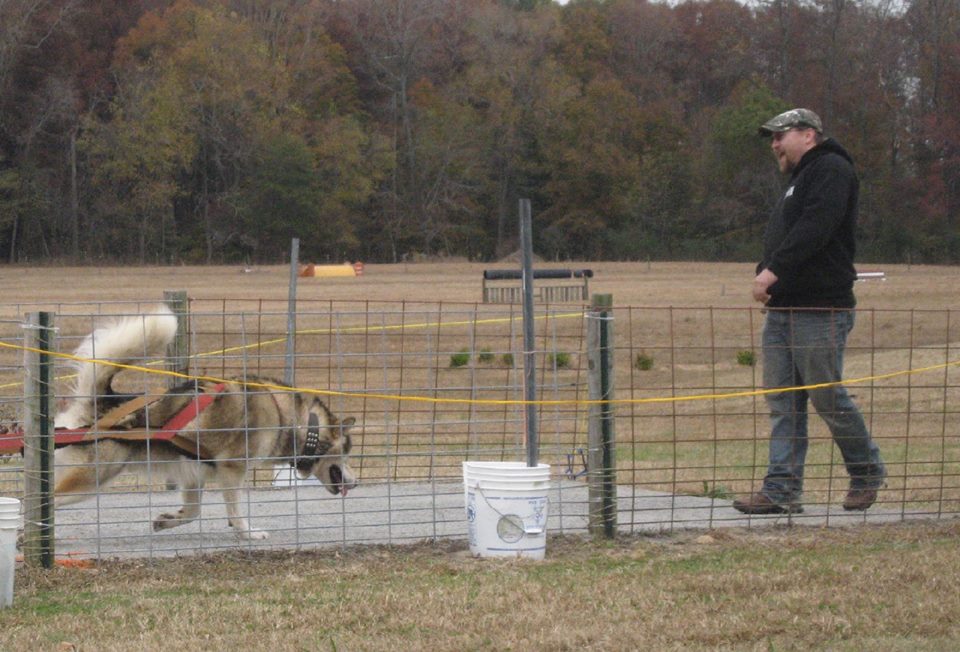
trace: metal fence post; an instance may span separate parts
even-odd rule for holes
[[[588,474],[589,530],[592,535],[613,538],[617,530],[617,511],[614,414],[612,405],[608,402],[614,399],[613,350],[613,296],[608,294],[593,295],[587,327],[588,385],[589,399],[600,403],[591,403],[588,415]]]
[[[296,360],[295,356],[296,344],[296,306],[297,284],[299,265],[299,249],[300,242],[299,238],[292,238],[291,242],[290,265],[290,276],[288,292],[287,331],[286,337],[284,382],[286,386],[293,387],[295,382],[295,366]]]
[[[524,341],[524,382],[526,450],[527,467],[537,467],[539,463],[539,436],[536,399],[536,372],[534,308],[533,303],[533,271],[532,267],[533,245],[531,206],[529,199],[519,199],[522,271],[521,272],[523,301],[522,306]]]
[[[24,537],[23,548],[25,563],[52,568],[54,561],[53,453],[54,448],[52,408],[55,404],[53,393],[53,363],[49,352],[54,350],[53,314],[48,312],[28,313],[24,333],[24,367],[25,371],[24,394]]]
[[[178,374],[189,375],[189,326],[188,322],[189,308],[188,296],[186,291],[178,291],[166,290],[164,294],[164,301],[177,317],[178,325],[176,336],[174,340],[169,346],[166,352],[166,369]],[[182,382],[182,378],[169,377],[167,385],[172,386]]]

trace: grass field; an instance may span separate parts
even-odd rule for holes
[[[511,563],[471,559],[460,544],[330,550],[313,553],[233,555],[17,572],[17,604],[0,612],[0,650],[55,649],[111,650],[144,649],[464,650],[529,649],[943,650],[960,648],[960,559],[955,553],[960,524],[952,519],[941,523],[811,530],[804,528],[683,534],[590,544],[576,538],[552,537],[544,563]],[[595,270],[590,292],[612,294],[619,310],[616,329],[623,362],[617,368],[618,399],[756,387],[758,367],[736,363],[738,352],[755,349],[762,317],[748,299],[752,264],[570,264]],[[244,336],[248,314],[266,306],[271,316],[256,328],[264,337],[281,334],[290,273],[282,266],[259,268],[6,268],[0,278],[0,316],[15,326],[25,312],[41,309],[82,316],[103,309],[99,302],[145,302],[160,299],[164,290],[186,290],[205,314],[201,351],[228,344],[218,331]],[[618,423],[618,465],[625,481],[675,491],[742,491],[752,486],[765,454],[762,400],[742,399],[691,405],[625,407]],[[848,376],[866,376],[952,360],[960,339],[955,310],[959,268],[881,266],[888,280],[857,284],[861,312],[848,355]],[[920,504],[958,490],[960,455],[956,434],[957,371],[948,367],[938,375],[871,383],[856,391],[893,471],[889,500]],[[301,341],[309,382],[334,387],[431,387],[509,384],[511,369],[497,363],[450,369],[447,360],[463,346],[484,347],[482,327],[447,336],[438,329],[414,338],[387,339],[373,347],[369,336],[336,342],[337,350],[363,347],[351,376],[341,378],[324,359],[334,349],[330,335]],[[307,306],[341,301],[359,323],[387,313],[378,302],[432,314],[437,304],[459,316],[460,306],[480,301],[482,264],[367,265],[362,278],[300,279],[297,298]],[[384,424],[405,420],[415,424],[403,436],[420,446],[443,444],[434,424],[441,423],[454,444],[505,435],[471,423],[512,419],[504,410],[486,418],[420,407],[403,414],[378,404],[340,399],[338,411],[361,415],[369,428],[368,451],[391,447]],[[819,485],[835,490],[843,476],[828,441],[817,441],[811,449],[812,495]],[[423,473],[427,457],[409,456],[410,469],[386,469],[370,454],[365,474]],[[80,334],[90,323],[63,319],[65,338]],[[401,348],[408,357],[403,373],[384,364]],[[514,334],[491,336],[497,360]],[[651,369],[642,372],[633,362],[641,354],[652,359]],[[212,321],[224,304],[236,322]],[[577,337],[557,330],[560,350]],[[261,356],[260,363],[275,371],[276,360]]]
[[[298,281],[297,385],[336,392],[327,400],[338,414],[355,416],[365,428],[358,447],[365,479],[458,475],[462,452],[514,450],[521,445],[522,413],[518,406],[480,405],[481,400],[508,401],[520,398],[522,347],[516,307],[480,304],[483,264],[426,263],[401,265],[367,265],[361,277],[305,278]],[[615,398],[625,402],[618,406],[617,439],[621,480],[663,490],[684,493],[700,491],[704,481],[734,492],[748,490],[762,461],[766,424],[764,400],[756,396],[658,403],[647,401],[760,390],[759,337],[764,317],[749,299],[752,264],[572,263],[563,267],[593,269],[590,293],[612,294],[615,308]],[[944,436],[960,426],[953,404],[960,395],[956,362],[960,333],[953,293],[960,279],[960,267],[884,266],[887,280],[858,283],[859,319],[846,351],[846,378],[869,380],[850,386],[893,465],[892,480],[901,502],[930,501],[930,486],[908,480],[935,472],[956,478],[960,473],[960,450],[955,439]],[[0,337],[19,338],[23,313],[42,309],[55,311],[63,351],[95,326],[98,313],[132,312],[163,297],[164,290],[185,290],[191,299],[192,373],[217,377],[241,373],[282,377],[290,275],[287,267],[8,268],[0,278]],[[585,443],[585,390],[584,321],[578,309],[561,307],[537,326],[542,397],[571,403],[541,409],[543,454],[558,461]],[[20,391],[19,351],[0,350],[0,419],[10,419]],[[820,445],[811,450],[811,491],[827,491],[838,480],[832,446]],[[124,373],[130,391],[143,391],[157,380]],[[829,436],[815,419],[811,437],[826,442]],[[876,380],[883,376],[926,367],[932,371]],[[387,463],[385,453],[404,454]],[[457,404],[437,403],[435,399],[464,401]]]
[[[49,571],[27,570],[19,573],[15,607],[0,611],[0,648],[7,650],[311,650],[372,651],[401,650],[751,650],[940,651],[960,648],[960,564],[956,553],[960,524],[956,522],[822,530],[733,531],[629,539],[593,544],[554,536],[545,562],[518,562],[472,559],[459,545],[420,545],[398,548],[365,548],[290,555],[228,555],[150,563],[108,563],[94,569],[58,568]]]
[[[179,267],[5,267],[0,278],[0,290],[5,311],[18,304],[56,304],[76,302],[141,301],[159,298],[165,290],[186,290],[190,296],[205,299],[235,298],[287,300],[289,283],[289,267],[280,265],[249,268],[235,266]],[[595,275],[590,284],[590,293],[612,294],[617,306],[655,306],[736,308],[753,306],[749,295],[754,265],[749,263],[639,263],[579,262],[554,264],[541,262],[536,268],[592,269]],[[516,269],[516,264],[485,264],[452,262],[387,265],[366,265],[362,277],[300,278],[298,285],[298,297],[310,300],[335,300],[480,302],[483,269]],[[861,267],[866,271],[885,271],[887,281],[867,281],[856,286],[861,309],[944,309],[954,305],[956,284],[960,281],[960,267],[882,265]]]
[[[469,401],[518,399],[522,360],[517,308],[480,304],[483,265],[454,262],[367,266],[361,277],[303,278],[298,281],[297,385],[338,392],[327,400],[338,414],[355,416],[365,427],[358,448],[364,480],[457,476],[463,452],[496,454],[521,447],[522,411],[514,406],[485,406]],[[647,263],[569,263],[562,267],[593,269],[590,293],[611,294],[615,308],[615,399],[630,402],[618,405],[617,444],[619,481],[677,493],[697,493],[707,489],[731,493],[749,491],[763,463],[766,421],[762,397],[656,403],[645,401],[694,395],[712,396],[760,390],[759,337],[764,317],[748,297],[752,264]],[[930,500],[943,500],[943,484],[929,478],[946,476],[949,495],[955,492],[960,469],[960,447],[951,434],[960,424],[953,405],[960,394],[955,358],[960,336],[953,289],[960,280],[960,267],[882,266],[887,280],[858,283],[859,319],[846,351],[847,378],[872,380],[851,386],[890,462],[893,501],[930,508]],[[290,273],[286,266],[258,267],[6,268],[0,279],[0,335],[19,337],[23,313],[41,309],[54,311],[63,350],[94,327],[96,313],[133,312],[161,298],[165,290],[185,290],[191,299],[192,372],[217,377],[240,373],[282,377]],[[543,461],[558,463],[585,443],[585,399],[584,321],[575,307],[537,324],[539,343],[548,353],[539,356],[544,399],[571,401],[568,406],[541,409]],[[819,420],[814,420],[810,467],[810,496],[825,495],[843,483],[843,470]],[[11,418],[20,390],[19,352],[0,350],[0,420]],[[129,391],[141,391],[157,381],[129,373]],[[878,380],[871,379],[926,366],[933,371]],[[367,398],[370,394],[406,397],[398,400]],[[952,507],[960,507],[960,497],[946,496]],[[460,404],[435,403],[434,399],[462,400]],[[467,351],[468,364],[455,363]]]

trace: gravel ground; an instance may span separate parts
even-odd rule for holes
[[[455,482],[432,483],[398,483],[361,485],[344,498],[333,496],[320,486],[309,485],[251,490],[243,507],[253,527],[269,532],[269,539],[258,541],[240,540],[228,526],[220,492],[207,490],[202,519],[171,530],[152,532],[151,522],[159,513],[179,507],[179,492],[111,493],[56,511],[56,554],[79,558],[121,559],[180,556],[239,549],[291,550],[373,544],[401,544],[440,539],[467,541],[463,483]],[[620,533],[658,533],[676,530],[781,526],[787,524],[818,527],[890,522],[936,516],[920,513],[908,513],[879,504],[865,513],[847,513],[838,505],[808,505],[803,515],[746,517],[732,508],[729,500],[675,495],[618,487],[618,524]],[[582,482],[563,480],[553,482],[549,495],[547,534],[587,534],[588,491]]]

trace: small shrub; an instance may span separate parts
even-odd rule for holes
[[[555,366],[559,369],[563,369],[570,368],[571,362],[571,357],[569,353],[563,352],[556,352],[548,355],[548,361],[551,366]]]
[[[501,364],[506,367],[514,367],[514,357],[512,353],[504,353],[501,357]]]
[[[754,366],[756,363],[756,356],[754,352],[750,350],[742,350],[737,353],[736,359],[738,364],[744,366]]]
[[[710,487],[707,481],[703,481],[703,492],[694,495],[721,500],[729,500],[733,498],[733,493],[726,487],[722,485],[715,485]]]
[[[478,354],[478,362],[487,364],[491,363],[495,360],[495,356],[489,348],[482,348]]]
[[[461,351],[450,356],[450,368],[459,368],[468,365],[470,361],[470,352],[466,349],[462,349]]]
[[[637,353],[634,364],[635,368],[642,371],[647,371],[653,368],[654,364],[654,359],[649,355],[642,353]]]

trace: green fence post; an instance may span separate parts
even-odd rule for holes
[[[591,402],[588,418],[588,438],[589,530],[594,536],[615,537],[617,530],[617,513],[614,412],[611,402],[614,396],[613,351],[613,296],[608,294],[593,295],[588,321],[587,339],[588,373],[588,389]]]
[[[25,371],[24,394],[24,537],[23,548],[25,563],[51,569],[54,564],[54,513],[53,494],[54,484],[53,463],[54,445],[52,408],[55,404],[53,382],[53,362],[49,352],[54,349],[53,314],[46,312],[28,313],[24,337],[24,367]]]

